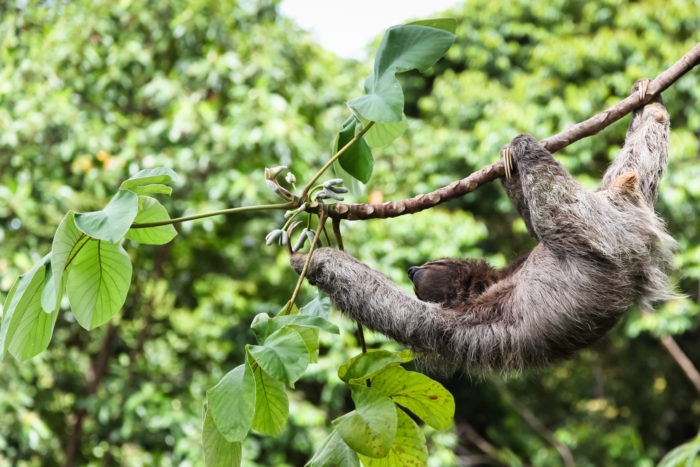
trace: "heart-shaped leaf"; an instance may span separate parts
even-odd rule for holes
[[[307,346],[302,337],[292,327],[286,326],[268,336],[263,345],[248,345],[248,351],[258,364],[271,376],[290,386],[301,376],[308,365],[309,361]]]
[[[430,67],[444,54],[454,41],[455,37],[454,33],[444,28],[448,23],[442,20],[433,20],[438,27],[429,26],[424,23],[400,25],[389,29],[384,36],[376,56],[373,73],[367,80],[365,84],[367,95],[350,101],[347,105],[358,118],[376,122],[397,122],[402,121],[404,101],[403,91],[395,74],[415,69],[424,70]]]

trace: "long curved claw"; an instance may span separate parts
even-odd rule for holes
[[[513,170],[513,153],[512,149],[510,145],[505,145],[501,150],[500,155],[503,160],[504,164],[505,177],[509,180],[511,178]]]
[[[640,100],[640,101],[644,101],[648,88],[648,87],[652,80],[648,78],[645,78],[638,80],[635,87],[637,87],[637,93]]]

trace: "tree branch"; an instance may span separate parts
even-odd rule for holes
[[[501,396],[507,400],[513,408],[530,427],[541,437],[555,448],[560,455],[565,466],[572,467],[576,465],[573,455],[567,446],[558,440],[554,435],[539,418],[512,393],[502,381],[495,378],[490,379]]]
[[[330,218],[337,219],[359,220],[396,217],[421,211],[472,192],[481,186],[503,176],[503,164],[499,161],[483,168],[462,179],[429,193],[418,195],[413,198],[377,204],[328,204],[308,208],[312,212],[325,211]],[[635,93],[622,100],[616,105],[562,131],[542,141],[543,145],[551,152],[555,152],[585,137],[594,135],[651,99],[669,87],[691,69],[700,63],[700,42],[672,66],[660,74],[649,84],[646,96],[642,99]]]
[[[110,350],[117,335],[118,328],[114,324],[109,323],[98,354],[92,358],[92,371],[88,378],[88,387],[87,396],[92,398],[96,394],[103,379],[107,372]],[[67,425],[71,426],[70,434],[68,435],[66,448],[65,467],[71,467],[77,465],[80,454],[80,447],[82,440],[82,431],[83,425],[88,413],[84,400],[78,400],[75,405],[77,407],[74,413],[69,418]]]
[[[692,383],[696,390],[700,395],[700,373],[688,357],[672,337],[667,335],[660,337],[660,341],[667,351],[683,371],[688,380]]]

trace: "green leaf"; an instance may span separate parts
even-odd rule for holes
[[[420,373],[408,371],[401,367],[391,367],[375,375],[372,379],[372,387],[389,397],[396,403],[408,409],[427,424],[439,430],[448,429],[453,423],[455,404],[452,394],[438,382]]]
[[[113,243],[96,240],[89,240],[75,256],[67,275],[66,290],[72,310],[79,324],[86,329],[90,330],[106,322],[120,310],[126,298],[131,279],[132,267],[130,259],[121,246]]]
[[[379,123],[375,123],[365,135],[365,138],[370,146],[379,148],[388,146],[389,145],[406,131],[408,125],[404,120],[399,122]]]
[[[695,438],[673,449],[662,458],[657,467],[675,467],[679,466],[688,467],[693,467],[698,465],[698,460],[700,457],[700,433]]]
[[[346,172],[363,183],[367,183],[371,176],[373,169],[373,158],[369,146],[363,137],[357,141],[344,152],[339,159],[340,164]],[[350,142],[355,136],[358,130],[358,120],[353,116],[351,116],[344,122],[343,127],[336,137],[334,148],[334,152],[338,151]]]
[[[75,213],[75,223],[78,229],[90,237],[115,243],[119,242],[124,236],[129,229],[138,212],[138,196],[131,191],[125,190],[120,190],[110,201],[106,207],[100,211],[85,213]]]
[[[286,326],[290,326],[312,328],[326,331],[335,334],[339,334],[339,330],[336,325],[321,317],[300,314],[294,315],[279,315],[271,319],[267,313],[259,313],[253,320],[251,327],[254,332],[259,343],[264,343],[268,337],[276,331]]]
[[[0,352],[3,356],[7,351],[19,360],[25,360],[33,357],[46,349],[51,338],[58,313],[56,309],[51,313],[45,313],[41,305],[42,291],[46,284],[46,272],[50,259],[50,254],[44,257],[28,272],[20,276],[13,285],[4,303],[2,325],[0,329]]]
[[[253,419],[252,428],[260,433],[271,436],[278,436],[284,427],[289,414],[289,403],[284,384],[280,381],[270,376],[258,366],[254,371],[255,383],[255,414]]]
[[[348,105],[355,116],[361,119],[371,121],[383,123],[390,122],[399,122],[403,119],[404,97],[403,92],[400,84],[395,76],[386,75],[382,78],[377,80],[369,80],[369,90],[367,95],[349,101]]]
[[[205,464],[208,467],[225,467],[240,466],[242,462],[242,446],[240,442],[229,442],[218,430],[210,411],[208,408],[205,412],[202,437],[203,441]]]
[[[422,71],[430,67],[444,54],[454,41],[455,35],[447,30],[419,24],[409,24],[392,27],[388,30],[383,38],[376,56],[373,73],[366,82],[367,95],[352,100],[347,104],[357,117],[376,122],[398,122],[402,120],[404,100],[403,91],[395,74],[415,69]]]
[[[457,22],[455,18],[438,18],[434,19],[429,19],[413,21],[406,24],[413,25],[419,25],[426,26],[438,29],[442,29],[449,32],[453,34],[456,32],[456,28]]]
[[[55,285],[53,279],[53,275],[50,260],[46,265],[46,270],[43,288],[40,301],[42,310],[46,313],[50,314],[57,310],[59,304],[57,300],[60,300],[61,296],[56,294]]]
[[[45,311],[54,310],[58,307],[64,290],[65,276],[65,271],[68,267],[72,257],[80,246],[81,240],[86,243],[89,239],[78,230],[75,224],[73,211],[69,211],[62,220],[57,229],[52,243],[51,260],[51,268],[53,275],[53,288],[55,295],[53,307],[49,307],[50,303],[42,301],[42,305]]]
[[[266,313],[262,313],[255,316],[251,326],[259,343],[264,343],[268,337],[279,329],[290,326],[301,336],[304,341],[307,348],[309,363],[313,363],[317,362],[319,330],[324,330],[336,334],[340,333],[338,327],[321,317],[301,315],[281,315],[271,318]]]
[[[359,458],[355,451],[347,445],[337,431],[333,430],[323,443],[319,449],[312,458],[306,465],[306,467],[323,467],[330,466],[359,467],[360,465]]]
[[[416,69],[420,71],[424,71],[440,59],[454,42],[455,34],[446,30],[418,24],[407,24],[392,27],[388,29],[381,43],[375,59],[374,72],[375,81],[384,76]]]
[[[242,364],[229,372],[212,388],[207,391],[207,401],[208,411],[212,416],[221,435],[229,442],[241,441],[247,436],[252,424],[255,408],[255,400],[256,394],[254,377],[251,368],[246,364]]]
[[[167,243],[173,239],[178,233],[172,224],[145,228],[130,228],[125,237],[142,244],[160,245]],[[171,220],[165,208],[159,201],[154,198],[146,196],[138,196],[138,215],[134,218],[133,223],[142,223],[159,222]]]
[[[172,188],[165,185],[159,184],[149,184],[151,185],[135,186],[128,189],[138,195],[162,194],[171,195],[172,191]]]
[[[329,296],[323,295],[319,292],[319,294],[313,299],[302,307],[301,311],[301,315],[308,316],[313,316],[322,318],[327,320],[331,307],[331,302]]]
[[[309,327],[291,325],[297,331],[304,341],[307,349],[309,363],[315,363],[318,361],[319,339],[319,330],[315,328]]]
[[[410,351],[394,352],[378,349],[370,349],[366,353],[355,356],[345,363],[339,368],[338,373],[339,378],[346,382],[359,382],[371,377],[389,367],[397,366],[401,364],[413,360]]]
[[[385,457],[378,459],[360,455],[362,462],[365,467],[376,467],[395,466],[408,467],[413,466],[418,467],[428,465],[428,451],[424,434],[414,421],[405,413],[400,408],[396,407],[397,417],[397,429],[393,444],[389,452]]]
[[[121,190],[129,190],[138,194],[161,193],[165,193],[162,188],[150,187],[152,188],[146,188],[150,185],[154,185],[173,184],[177,178],[177,175],[171,168],[162,168],[145,169],[140,171],[122,183],[120,187]]]
[[[272,321],[276,326],[293,325],[303,327],[314,328],[339,335],[339,328],[328,320],[321,317],[305,315],[301,314],[293,315],[278,316],[272,319]]]
[[[247,350],[255,360],[269,375],[283,382],[291,387],[295,381],[299,379],[308,365],[309,361],[306,344],[298,332],[290,327],[285,327],[273,333],[265,340],[264,345],[250,345]]]
[[[278,329],[270,317],[267,313],[258,313],[254,318],[250,326],[256,336],[256,341],[260,344],[264,344],[266,338],[271,334]]]
[[[352,397],[356,407],[354,411],[335,419],[332,423],[346,444],[359,453],[371,457],[383,457],[387,455],[394,441],[397,427],[397,415],[394,403],[386,396],[372,388],[359,384],[351,384]]]
[[[314,328],[335,334],[339,334],[340,332],[338,327],[323,317],[317,316],[313,316],[302,314],[292,316],[275,318],[283,322],[297,326]]]

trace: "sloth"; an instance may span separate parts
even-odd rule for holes
[[[504,371],[508,372],[540,367],[569,357],[576,351],[592,344],[610,330],[631,306],[651,307],[653,303],[673,297],[668,278],[674,243],[654,210],[659,181],[668,161],[669,116],[659,96],[633,113],[622,151],[607,170],[598,189],[592,193],[579,184],[535,138],[519,134],[501,152],[507,174],[502,184],[529,231],[540,243],[527,255],[498,271],[482,260],[439,259],[407,270],[418,299],[410,296],[384,275],[342,251],[324,247],[313,253],[306,278],[329,296],[338,309],[365,326],[412,348],[426,370],[439,373]],[[290,261],[299,274],[307,257],[297,253]],[[632,89],[643,96],[649,81],[640,79]]]

